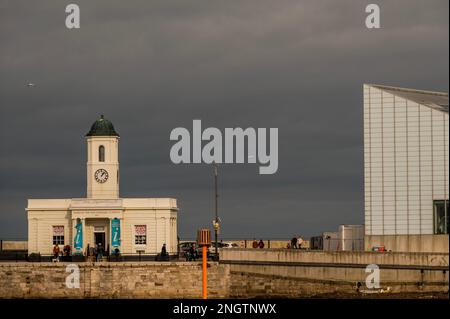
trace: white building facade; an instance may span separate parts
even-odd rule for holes
[[[78,254],[86,254],[87,248],[101,243],[107,252],[117,249],[123,254],[133,254],[137,253],[156,254],[160,252],[163,245],[166,245],[167,253],[177,253],[177,219],[178,209],[176,199],[170,198],[119,198],[119,136],[115,131],[112,123],[102,117],[94,123],[86,136],[87,144],[87,198],[57,199],[29,199],[27,208],[28,226],[28,253],[51,254],[55,243],[61,246],[70,245],[73,253]]]
[[[448,93],[435,92],[376,85],[364,84],[364,168],[365,210],[365,233],[366,249],[383,244],[388,250],[399,251],[448,251],[448,230],[449,220],[448,215],[449,183],[449,136]]]

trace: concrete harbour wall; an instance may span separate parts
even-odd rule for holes
[[[289,249],[222,249],[220,262],[208,262],[208,298],[249,298],[256,297],[271,298],[276,297],[291,298],[340,292],[357,296],[357,283],[361,284],[361,289],[365,289],[366,265],[377,264],[380,269],[381,289],[389,288],[391,292],[448,292],[449,285],[448,266],[449,258],[448,254],[353,252],[320,252]],[[71,274],[65,270],[69,263],[48,263],[4,262],[0,264],[0,298],[201,298],[202,288],[201,262],[127,262],[77,263],[80,273],[80,288],[66,288],[66,277]]]
[[[449,234],[445,235],[365,235],[365,250],[371,251],[372,247],[381,246],[385,246],[386,250],[397,252],[411,252],[444,253],[449,254]]]
[[[356,293],[359,282],[360,290],[365,290],[366,268],[369,264],[376,264],[380,270],[380,284],[382,289],[388,289],[393,292],[448,292],[449,282],[449,255],[437,253],[431,254],[416,253],[368,252],[333,252],[301,251],[285,249],[254,250],[250,249],[223,249],[221,253],[221,264],[229,265],[230,279],[230,293],[237,297],[241,296],[254,297],[263,296],[268,293],[274,296],[302,296],[314,294],[339,292],[346,293]]]

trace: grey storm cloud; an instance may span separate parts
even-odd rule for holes
[[[276,175],[259,175],[256,164],[221,165],[219,209],[223,237],[289,237],[295,234],[308,236],[335,229],[342,223],[363,223],[362,83],[375,83],[448,92],[448,20],[448,1],[377,1],[381,8],[381,29],[371,31],[365,27],[365,6],[373,1],[322,0],[318,1],[229,0],[215,1],[196,0],[160,1],[10,1],[0,0],[0,237],[26,237],[26,198],[85,197],[85,133],[100,114],[111,120],[120,134],[121,197],[148,197],[171,196],[180,200],[179,231],[181,237],[193,237],[197,228],[211,225],[213,214],[212,167],[203,164],[177,165],[171,163],[169,133],[175,127],[192,128],[192,119],[201,119],[203,127],[279,127],[279,169]],[[81,29],[69,31],[65,26],[65,5],[76,2],[81,8]],[[35,87],[26,87],[27,82],[36,83]]]

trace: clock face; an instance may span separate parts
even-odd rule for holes
[[[109,176],[107,171],[104,169],[98,169],[95,173],[94,175],[95,179],[98,183],[105,183],[107,180]]]

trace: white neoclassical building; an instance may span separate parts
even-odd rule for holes
[[[86,137],[87,145],[87,198],[57,199],[29,199],[27,208],[28,226],[28,253],[51,254],[54,245],[71,245],[73,253],[85,253],[88,245],[92,246],[101,243],[105,248],[111,250],[118,248],[122,254],[128,254],[141,252],[149,254],[159,253],[164,243],[169,253],[175,253],[177,249],[177,215],[178,211],[176,199],[170,198],[119,198],[119,170],[118,151],[119,137],[110,121],[101,116],[92,126]]]
[[[365,243],[367,250],[374,246],[385,245],[387,250],[400,251],[425,251],[448,252],[449,210],[449,114],[448,93],[427,91],[370,84],[364,84],[364,159],[365,193]]]

